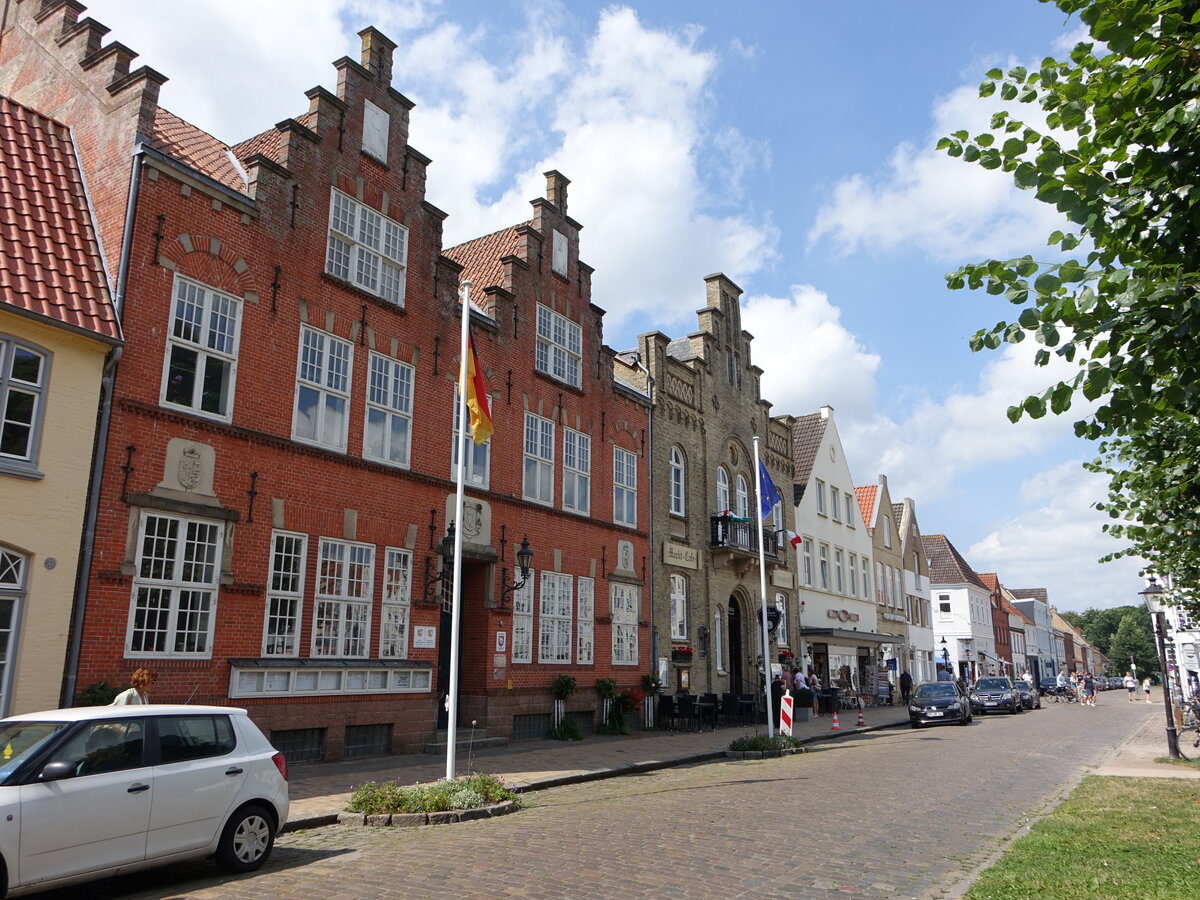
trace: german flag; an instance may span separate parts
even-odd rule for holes
[[[468,335],[467,403],[470,412],[470,422],[474,441],[478,446],[484,443],[493,435],[493,425],[487,391],[482,369],[474,349],[472,336]]]

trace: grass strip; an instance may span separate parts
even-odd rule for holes
[[[1088,776],[1051,815],[1035,824],[1029,833],[1016,840],[1000,860],[983,872],[967,893],[966,900],[1018,900],[1022,898],[1077,900],[1177,900],[1200,895],[1200,782],[1166,778],[1127,778]]]

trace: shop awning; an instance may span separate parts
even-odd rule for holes
[[[813,627],[801,627],[801,636],[810,641],[826,641],[844,644],[896,644],[905,642],[902,636],[859,631],[848,629]]]

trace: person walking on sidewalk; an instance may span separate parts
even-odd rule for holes
[[[1091,707],[1096,707],[1096,696],[1094,675],[1086,671],[1083,675],[1083,696],[1085,704]]]
[[[1060,702],[1068,685],[1068,680],[1065,667],[1058,674],[1056,678],[1056,682],[1055,703]]]
[[[1127,672],[1123,680],[1123,684],[1127,691],[1128,698],[1128,702],[1136,702],[1137,683],[1131,672]]]
[[[1151,696],[1151,692],[1152,680],[1150,676],[1146,676],[1142,683],[1142,687],[1145,697],[1145,703],[1152,703]]]
[[[899,677],[899,684],[901,693],[901,697],[903,705],[907,706],[909,703],[913,685],[913,680],[911,675],[906,669]]]

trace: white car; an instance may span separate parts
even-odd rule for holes
[[[235,873],[255,870],[267,859],[289,808],[286,761],[240,708],[151,704],[76,708],[18,715],[0,720],[0,897],[18,895],[197,857],[214,856],[217,863]]]

